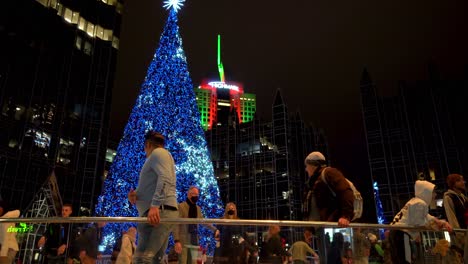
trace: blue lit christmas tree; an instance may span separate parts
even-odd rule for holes
[[[160,39],[159,46],[148,69],[146,77],[142,86],[118,147],[116,155],[104,185],[104,190],[99,199],[95,215],[104,216],[137,216],[137,210],[128,203],[127,196],[130,189],[135,189],[138,183],[139,172],[145,160],[145,155],[143,150],[144,142],[144,134],[149,130],[154,130],[163,134],[166,139],[166,147],[172,154],[176,163],[177,185],[178,202],[185,200],[188,188],[192,185],[198,186],[200,190],[199,203],[206,218],[217,218],[221,216],[223,211],[219,192],[202,127],[191,80],[179,32],[177,13],[182,1],[171,0],[164,3],[170,9],[169,16]],[[114,243],[122,231],[128,229],[129,224],[108,224],[105,229],[104,240],[104,246],[107,252],[111,250]],[[212,234],[202,234],[201,245],[212,248],[215,242]]]

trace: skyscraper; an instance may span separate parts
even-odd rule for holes
[[[3,3],[0,13],[0,124],[2,131],[0,138],[0,190],[3,198],[19,209],[26,207],[47,176],[54,170],[64,202],[72,202],[77,207],[93,207],[96,198],[100,193],[106,150],[111,94],[118,50],[122,8],[124,4],[119,0],[83,0],[79,1],[61,0],[16,0]]]
[[[218,34],[218,55],[217,60],[219,76],[219,81],[203,81],[195,90],[197,103],[200,114],[201,122],[202,126],[205,131],[211,129],[215,126],[226,125],[233,122],[246,123],[253,120],[256,110],[256,98],[255,94],[244,93],[243,85],[233,82],[226,82],[224,68],[221,59],[221,38]],[[229,115],[232,113],[236,113],[233,115]]]
[[[323,132],[305,123],[298,112],[291,116],[284,101],[280,89],[276,91],[275,99],[272,103],[272,118],[269,122],[260,121],[256,115],[256,98],[254,94],[244,93],[244,89],[240,84],[226,81],[223,64],[220,58],[220,38],[218,35],[218,61],[219,81],[205,81],[195,90],[202,123],[204,125],[206,138],[223,202],[236,202],[240,217],[248,219],[265,219],[300,220],[303,186],[306,180],[304,168],[304,157],[313,150],[328,152],[327,142]]]
[[[396,93],[391,96],[379,96],[376,86],[372,81],[368,72],[364,70],[361,79],[361,88],[362,108],[364,120],[372,180],[379,188],[382,210],[381,215],[387,224],[401,208],[414,194],[414,182],[418,179],[424,179],[434,182],[438,186],[445,186],[445,179],[448,174],[453,173],[464,174],[467,170],[466,156],[467,146],[465,137],[467,131],[467,118],[462,114],[467,112],[465,101],[467,97],[463,90],[466,85],[466,80],[452,81],[440,80],[434,66],[430,66],[429,80],[409,82],[400,82]],[[442,198],[440,192],[437,198]],[[442,191],[446,188],[438,188]]]
[[[306,179],[304,168],[304,157],[313,150],[317,150],[327,153],[327,141],[322,131],[306,124],[298,113],[290,115],[282,97],[280,90],[278,90],[272,105],[273,114],[271,122],[262,122],[257,118],[250,122],[242,124],[234,123],[214,127],[206,132],[206,137],[211,153],[215,172],[219,185],[222,198],[224,202],[236,202],[240,217],[248,219],[301,220],[301,206],[304,183]]]

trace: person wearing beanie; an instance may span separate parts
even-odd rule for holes
[[[435,197],[435,185],[429,181],[417,180],[415,184],[415,197],[409,200],[394,218],[391,225],[400,226],[428,227],[437,230],[445,229],[451,232],[453,227],[446,221],[437,219],[437,218],[429,214],[429,206]],[[419,232],[407,232],[404,230],[390,230],[389,238],[391,253],[391,258],[393,263],[413,263],[413,258],[411,248],[411,240],[416,240],[419,236]]]
[[[339,227],[347,227],[354,215],[354,194],[348,182],[342,173],[338,169],[326,166],[326,159],[322,153],[315,151],[309,154],[305,159],[305,169],[308,175],[308,179],[306,185],[306,192],[303,205],[304,219],[310,221],[321,221],[338,222]],[[321,176],[323,171],[326,182],[324,182]],[[337,195],[335,196],[332,191]]]
[[[467,223],[468,219],[468,200],[465,194],[465,184],[463,176],[459,174],[451,174],[447,176],[446,182],[449,189],[444,193],[443,200],[443,204],[448,221],[454,229],[455,228],[465,229],[468,227]],[[468,244],[466,240],[468,237],[465,237],[465,232],[456,232],[451,236],[451,240],[454,245],[461,249],[465,248],[464,249],[465,260],[468,264]]]

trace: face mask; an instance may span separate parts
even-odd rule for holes
[[[230,210],[226,213],[228,213],[228,215],[234,215],[235,211],[234,210]]]
[[[192,196],[190,200],[195,204],[196,203],[197,203],[199,197],[197,196]]]

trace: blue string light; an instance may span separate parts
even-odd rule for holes
[[[194,185],[200,188],[200,198],[198,203],[201,207],[206,218],[217,218],[222,215],[223,209],[216,180],[214,176],[213,168],[200,120],[200,116],[197,106],[192,82],[190,77],[177,22],[176,8],[172,8],[160,39],[159,46],[150,64],[144,81],[118,147],[116,156],[105,181],[103,193],[99,198],[96,210],[96,215],[103,216],[137,216],[137,210],[128,203],[127,195],[130,190],[136,188],[140,170],[145,160],[145,155],[143,149],[145,131],[154,130],[163,134],[166,139],[166,147],[172,154],[176,164],[178,202],[184,201],[189,186]],[[122,231],[127,229],[132,224],[109,224],[105,227],[103,245],[107,252],[111,251],[113,245]],[[209,248],[210,253],[214,248],[215,243],[213,234],[203,229],[200,234],[201,240],[201,246]]]

